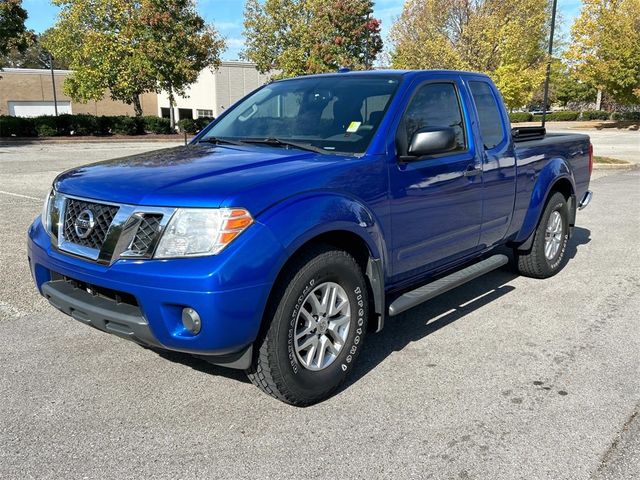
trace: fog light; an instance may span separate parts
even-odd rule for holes
[[[184,308],[182,312],[182,322],[184,327],[191,333],[195,335],[199,333],[201,329],[201,319],[198,313],[194,309],[190,308]]]

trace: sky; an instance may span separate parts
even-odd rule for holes
[[[215,25],[218,30],[226,38],[227,49],[221,57],[225,60],[237,60],[244,44],[242,29],[244,0],[197,0],[198,10],[205,20]],[[58,10],[47,0],[23,0],[23,5],[28,13],[27,27],[41,33],[54,24]],[[400,15],[404,0],[375,0],[374,16],[382,20],[382,37],[386,41],[391,26],[395,18]],[[558,0],[558,10],[562,18],[561,31],[566,33],[580,9],[581,0]]]

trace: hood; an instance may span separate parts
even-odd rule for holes
[[[298,182],[287,183],[287,179],[300,178],[312,179],[311,171],[324,169],[340,161],[345,162],[345,157],[289,149],[260,146],[191,145],[182,147],[164,149],[97,163],[66,171],[55,180],[55,188],[62,193],[98,200],[139,205],[182,207],[216,207],[225,205],[225,199],[237,199],[240,192],[259,194],[262,189],[272,195],[275,181],[284,196],[288,196],[285,186]],[[320,184],[309,188],[320,188]]]

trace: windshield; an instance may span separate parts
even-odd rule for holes
[[[333,76],[300,78],[272,83],[255,92],[228,112],[199,141],[204,141],[216,139],[238,141],[261,142],[271,145],[301,147],[305,146],[327,153],[364,153],[382,118],[399,83],[399,76]]]

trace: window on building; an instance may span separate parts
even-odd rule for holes
[[[197,118],[213,118],[213,110],[207,109],[198,109],[197,112]]]
[[[178,111],[178,118],[179,120],[186,119],[193,119],[193,110],[191,109],[179,108]]]
[[[170,108],[166,107],[162,107],[161,110],[161,117],[164,118],[170,118]]]

